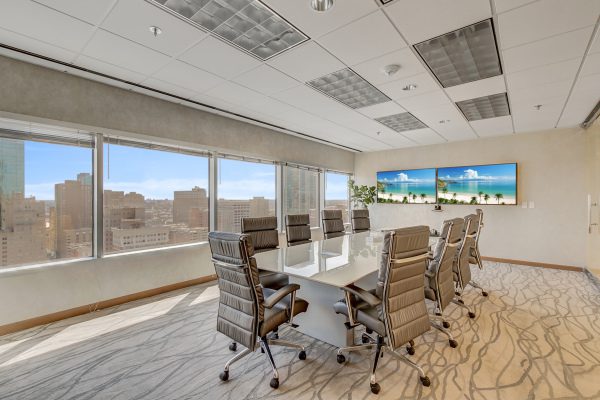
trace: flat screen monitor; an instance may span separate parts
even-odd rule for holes
[[[438,168],[437,183],[438,203],[443,204],[502,205],[517,205],[517,164],[513,163],[503,164],[481,165],[456,167]]]
[[[427,169],[384,171],[377,173],[377,203],[383,203],[410,204],[432,204],[436,202],[436,171],[434,167]]]

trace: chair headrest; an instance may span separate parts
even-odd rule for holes
[[[248,217],[246,218],[242,218],[241,227],[242,233],[257,231],[272,230],[277,230],[277,217],[273,216],[267,217],[260,217],[252,218]]]
[[[342,219],[342,211],[338,209],[333,209],[335,210],[322,210],[322,219],[324,220],[337,219]]]
[[[461,240],[463,233],[464,221],[461,217],[448,220],[444,221],[442,231],[440,236],[444,239],[450,243],[455,243]],[[451,226],[452,230],[449,238],[448,235]]]
[[[248,234],[243,234],[224,232],[209,232],[208,239],[213,259],[232,264],[243,264],[247,262],[244,253],[247,253],[249,258],[254,255],[254,249],[251,238]]]
[[[351,211],[351,218],[355,219],[362,218],[369,218],[369,210],[367,209],[357,209]]]
[[[288,226],[292,226],[309,225],[310,221],[310,219],[309,214],[292,214],[290,215],[286,215],[286,225]]]

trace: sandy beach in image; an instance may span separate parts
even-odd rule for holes
[[[500,203],[498,203],[497,199],[491,195],[486,204],[482,196],[481,203],[479,203],[479,196],[475,196],[477,200],[478,204],[486,205],[484,204],[495,205],[504,203],[508,205],[516,204],[515,197],[505,196],[500,199]],[[456,194],[456,200],[460,202],[460,201],[464,201],[468,204],[473,196],[464,194]],[[441,199],[445,199],[450,200],[454,199],[453,194],[449,192],[445,194],[440,192],[437,196]]]
[[[390,198],[396,202],[402,203],[402,201],[405,196],[400,194],[384,193],[383,193],[379,195],[379,199],[382,199],[389,200]],[[435,198],[431,197],[426,197],[424,203],[421,198],[418,194],[417,197],[413,202],[413,198],[409,199],[409,203],[412,204],[435,204],[436,200]]]

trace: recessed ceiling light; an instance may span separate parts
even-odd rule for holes
[[[472,121],[510,115],[510,110],[506,93],[497,94],[461,101],[456,103],[467,119],[467,120]]]
[[[319,12],[324,12],[329,10],[333,7],[334,1],[332,0],[310,0],[311,8],[316,11]]]
[[[162,29],[156,26],[150,26],[149,29],[150,32],[156,37],[162,33]]]
[[[415,45],[414,47],[437,78],[443,87],[449,87],[495,76],[502,74],[496,42],[491,18]]]
[[[360,108],[390,101],[390,98],[384,94],[360,76],[350,69],[347,68],[318,78],[307,83],[308,85],[321,92],[336,99],[341,102],[354,109]]]
[[[409,131],[418,129],[427,128],[425,124],[408,112],[396,114],[378,118],[374,119],[392,129],[397,132]]]
[[[309,38],[258,0],[152,0],[153,2],[182,17],[188,22],[210,32],[226,41],[264,61],[305,41]]]
[[[402,90],[407,91],[411,91],[417,89],[417,85],[415,84],[409,84],[405,86],[402,89]]]

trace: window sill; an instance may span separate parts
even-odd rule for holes
[[[121,256],[150,253],[165,251],[175,249],[194,247],[203,247],[208,246],[207,240],[202,242],[181,244],[179,245],[161,247],[135,250],[106,254],[101,258],[112,258]]]

